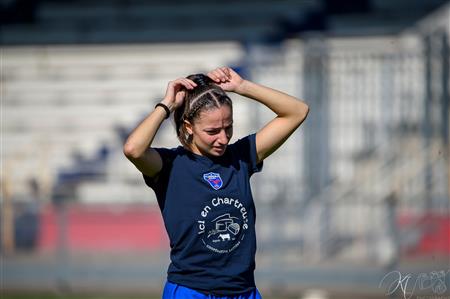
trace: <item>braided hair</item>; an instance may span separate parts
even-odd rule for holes
[[[192,136],[189,135],[184,125],[184,121],[187,121],[191,123],[199,116],[201,112],[219,108],[224,105],[228,105],[232,110],[232,102],[223,89],[216,85],[212,79],[203,74],[196,74],[186,77],[193,81],[198,85],[192,90],[185,90],[186,94],[182,105],[174,111],[174,118],[177,135],[178,138],[183,145],[189,147],[192,141]]]

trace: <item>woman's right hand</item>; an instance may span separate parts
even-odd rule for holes
[[[173,111],[182,105],[186,93],[186,89],[190,90],[194,89],[197,85],[194,81],[186,78],[179,78],[169,82],[167,87],[165,96],[162,103],[169,107],[170,110]]]

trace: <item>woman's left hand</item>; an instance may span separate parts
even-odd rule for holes
[[[225,91],[234,92],[239,93],[239,89],[244,81],[245,80],[232,69],[228,67],[221,67],[213,70],[207,74],[215,83]]]

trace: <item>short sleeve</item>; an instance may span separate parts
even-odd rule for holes
[[[256,137],[256,134],[254,133],[236,141],[233,146],[235,152],[243,162],[244,162],[248,165],[249,177],[253,174],[261,171],[263,167],[263,161],[257,163]]]
[[[168,184],[169,177],[172,167],[173,161],[176,155],[175,149],[160,148],[154,148],[159,154],[162,160],[163,164],[161,171],[154,177],[150,177],[144,174],[143,175],[144,180],[146,185],[153,189],[156,195],[161,210],[164,206],[164,200]]]

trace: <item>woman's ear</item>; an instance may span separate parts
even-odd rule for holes
[[[185,120],[184,119],[184,124],[183,124],[185,127],[186,131],[189,135],[193,135],[193,127],[191,123],[189,121]]]

